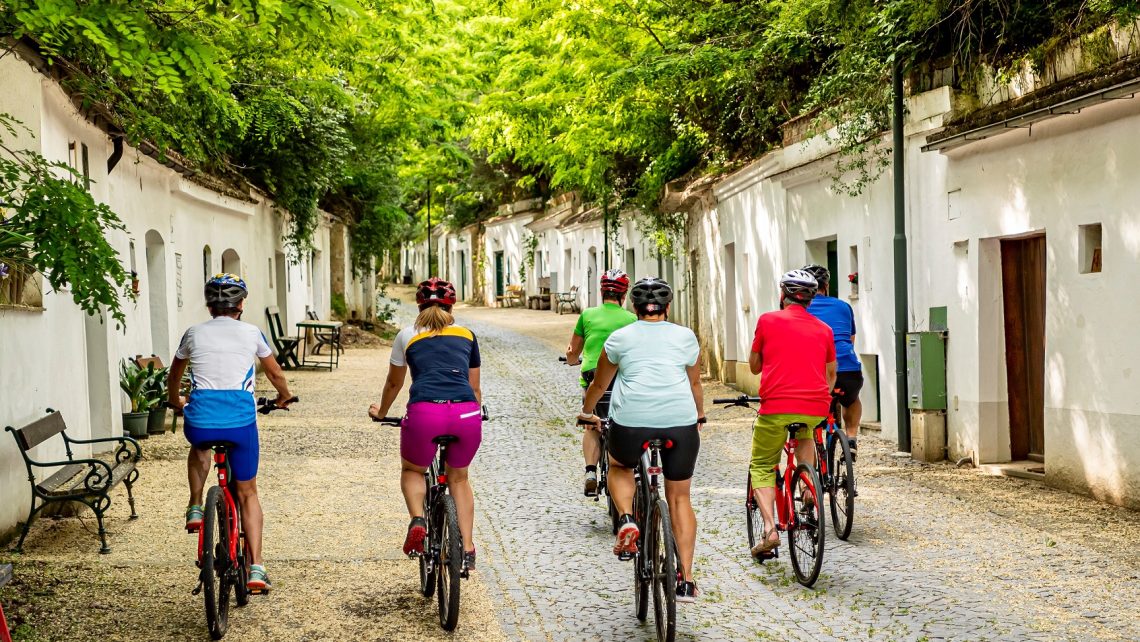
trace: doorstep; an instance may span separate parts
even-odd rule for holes
[[[1045,481],[1045,469],[1043,463],[1029,460],[1020,460],[1012,462],[983,464],[978,467],[985,474],[996,476],[1003,476],[1040,481]]]

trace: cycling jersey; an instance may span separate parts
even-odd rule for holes
[[[612,333],[605,343],[605,350],[609,360],[618,367],[609,416],[617,423],[633,427],[661,427],[694,425],[698,417],[687,369],[695,364],[699,356],[699,346],[695,336],[690,329],[665,321],[654,322],[638,321]]]
[[[605,301],[602,305],[584,310],[580,316],[574,330],[574,334],[584,339],[581,355],[581,370],[585,372],[595,369],[606,341],[614,331],[635,322],[637,316],[615,303]],[[588,385],[584,377],[579,383],[584,387]]]
[[[256,406],[253,393],[256,360],[270,356],[272,352],[264,336],[257,327],[227,316],[218,316],[209,321],[192,326],[185,332],[175,354],[177,358],[190,361],[192,388],[184,413],[186,424],[199,429],[221,429],[240,428],[256,424]]]
[[[451,325],[437,333],[409,326],[401,330],[394,339],[390,361],[392,365],[409,367],[413,376],[408,404],[431,401],[451,401],[456,402],[477,401],[469,379],[469,370],[480,367],[480,355],[477,341],[473,333],[465,327]]]
[[[837,358],[831,329],[810,314],[801,305],[790,305],[783,310],[766,313],[759,317],[751,352],[760,354],[762,365],[759,394],[762,400],[759,414],[799,414],[815,416],[826,416],[830,406],[830,392],[826,376],[826,365]]]
[[[822,321],[832,329],[835,345],[839,372],[861,371],[861,365],[853,345],[853,337],[856,333],[856,326],[853,311],[849,304],[837,298],[825,295],[816,295],[807,309],[811,314]]]

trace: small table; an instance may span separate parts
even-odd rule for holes
[[[334,368],[339,366],[339,355],[340,335],[343,322],[332,321],[306,320],[296,323],[298,329],[304,332],[302,344],[301,367],[310,367],[327,368],[331,371]],[[334,336],[335,344],[331,349],[327,359],[312,359],[313,355],[309,353],[308,346],[311,333],[322,330],[331,332]]]

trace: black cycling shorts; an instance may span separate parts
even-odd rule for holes
[[[673,447],[661,450],[663,476],[670,481],[684,481],[690,479],[693,475],[700,446],[700,433],[696,424],[667,428],[648,428],[623,426],[613,422],[609,429],[608,444],[609,452],[613,459],[625,468],[636,468],[643,451],[643,445],[648,439],[657,438],[672,440]]]
[[[864,383],[864,379],[861,370],[856,371],[842,371],[837,373],[835,388],[843,391],[842,395],[838,397],[839,404],[844,407],[848,407],[859,400],[859,394]]]

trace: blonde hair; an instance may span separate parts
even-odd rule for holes
[[[429,305],[420,312],[414,324],[416,328],[436,333],[438,333],[454,323],[454,318],[450,311],[439,305]]]

